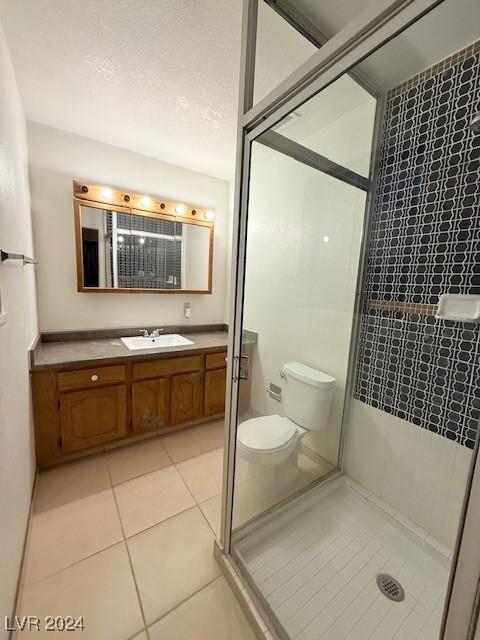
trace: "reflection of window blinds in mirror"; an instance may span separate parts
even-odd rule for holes
[[[181,282],[182,268],[181,264],[182,248],[182,234],[176,235],[176,225],[175,221],[161,220],[144,216],[132,216],[128,214],[117,213],[117,254],[118,288],[135,288],[168,289],[181,288]],[[107,237],[111,237],[112,229],[112,214],[107,213]],[[112,242],[108,251],[112,255]]]

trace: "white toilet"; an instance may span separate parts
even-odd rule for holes
[[[279,415],[262,416],[247,420],[238,426],[237,435],[237,450],[240,457],[251,464],[277,468],[289,463],[296,465],[296,456],[301,438],[309,431],[320,431],[326,428],[336,381],[334,377],[297,362],[283,364],[282,375],[285,383],[282,394],[286,418]]]

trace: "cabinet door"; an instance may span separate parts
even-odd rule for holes
[[[226,368],[210,371],[206,371],[205,386],[205,415],[211,415],[224,412],[225,408],[226,378]]]
[[[140,432],[152,431],[163,427],[168,424],[169,394],[169,386],[167,378],[158,378],[156,379],[132,383],[132,409],[133,431]]]
[[[172,377],[171,409],[171,420],[173,424],[177,424],[194,420],[200,417],[202,411],[203,381],[203,377],[202,373],[191,373],[187,374],[177,375]]]
[[[96,446],[108,441],[126,436],[126,398],[125,385],[117,385],[71,392],[60,394],[60,406],[63,452],[70,452]]]

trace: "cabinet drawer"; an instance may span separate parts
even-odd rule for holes
[[[191,356],[178,358],[154,360],[133,364],[133,379],[138,380],[166,376],[179,373],[198,371],[202,369],[202,355]]]
[[[206,357],[206,369],[212,369],[221,368],[226,366],[226,362],[227,352],[223,350],[223,352],[207,354]]]
[[[120,383],[125,381],[125,366],[121,365],[117,366],[102,367],[72,371],[60,372],[58,375],[58,387],[60,391],[64,391],[78,389],[86,389],[111,384]]]

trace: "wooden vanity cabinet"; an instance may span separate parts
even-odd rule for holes
[[[205,415],[212,415],[225,412],[226,369],[225,368],[212,371],[207,371],[205,375],[205,407],[204,409]]]
[[[206,354],[205,365],[206,369],[205,376],[204,403],[204,413],[209,416],[225,412],[226,370],[226,352]]]
[[[126,395],[125,384],[91,389],[87,389],[60,394],[60,415],[62,435],[61,443],[63,452],[68,453],[94,447],[113,440],[126,437]]]
[[[73,370],[45,369],[32,372],[32,391],[36,440],[37,463],[44,466],[97,451],[108,443],[161,430],[165,432],[199,423],[215,416],[221,417],[224,412],[226,374],[225,351],[211,353],[134,361],[130,360],[125,364]]]
[[[156,379],[134,382],[132,385],[132,428],[135,433],[141,433],[153,431],[164,427],[169,424],[170,394],[170,386],[168,378],[156,378]]]
[[[203,377],[203,372],[197,372],[193,373],[172,376],[171,415],[171,422],[175,425],[196,420],[202,415]]]

